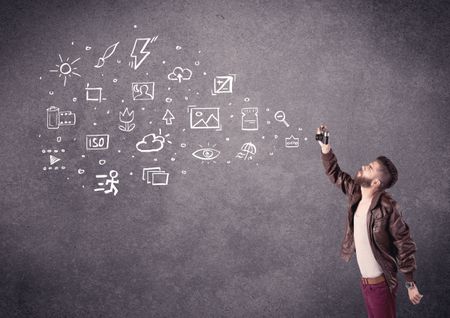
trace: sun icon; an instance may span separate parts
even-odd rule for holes
[[[67,76],[72,77],[72,74],[76,76],[81,77],[80,74],[76,73],[77,72],[73,71],[77,69],[77,67],[73,67],[73,64],[77,62],[81,58],[78,58],[73,61],[69,63],[69,58],[67,58],[65,62],[59,53],[58,55],[61,62],[61,64],[56,64],[57,69],[51,70],[48,71],[53,72],[59,72],[59,77],[65,76],[64,77],[64,87],[66,86],[67,78]]]

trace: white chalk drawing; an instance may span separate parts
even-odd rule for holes
[[[214,159],[215,159],[220,155],[220,151],[219,151],[213,147],[217,146],[215,145],[210,146],[208,142],[208,147],[204,147],[201,145],[198,146],[202,147],[198,149],[192,153],[193,156],[198,159],[202,160],[202,165],[204,163],[203,162],[207,162],[209,165],[210,161],[215,163]]]
[[[174,115],[172,113],[169,109],[166,109],[166,111],[162,119],[163,120],[165,121],[166,125],[172,125],[173,118],[174,119],[175,119]]]
[[[161,128],[159,131],[159,135],[152,133],[146,135],[136,144],[136,148],[138,151],[146,153],[151,152],[158,152],[163,149],[166,142],[170,144],[172,143],[172,142],[166,139],[171,134],[167,134],[163,136],[161,133]]]
[[[53,155],[50,155],[49,160],[50,161],[50,165],[56,164],[55,163],[60,161],[61,159]]]
[[[118,43],[113,44],[106,49],[102,57],[99,58],[97,64],[93,67],[97,68],[100,68],[104,66],[106,59],[107,59],[113,55],[117,47],[120,42],[116,42]]]
[[[59,129],[59,127],[64,126],[72,126],[76,124],[76,114],[71,111],[60,111],[59,107],[54,106],[50,106],[52,107],[47,108],[47,128],[50,129]]]
[[[136,82],[132,83],[132,94],[133,100],[154,100],[154,89],[155,83],[153,82]]]
[[[90,87],[88,82],[87,85],[85,89],[86,91],[86,101],[96,101],[100,103],[104,100],[106,100],[106,98],[103,98],[102,95],[102,88],[100,87]]]
[[[285,112],[280,110],[281,111],[277,111],[274,116],[275,120],[281,123],[284,123],[286,127],[289,127],[289,125],[286,121],[286,117]]]
[[[48,160],[49,164],[48,166],[44,166],[43,169],[45,171],[53,171],[64,170],[67,168],[63,165],[54,165],[59,162],[61,163],[62,159],[59,157],[59,153],[65,153],[65,149],[42,149],[42,153],[44,154],[48,154],[49,155]]]
[[[242,119],[241,126],[242,130],[247,131],[257,131],[259,127],[258,126],[258,108],[256,107],[251,107],[247,108],[243,108],[241,109]]]
[[[157,36],[150,38],[137,38],[135,41],[132,51],[130,55],[134,60],[129,63],[129,64],[132,69],[137,70],[142,63],[148,56],[150,54],[150,50],[147,48],[148,44],[154,43],[157,39],[158,35]]]
[[[174,81],[178,81],[180,84],[183,79],[185,81],[190,79],[192,75],[192,71],[190,69],[186,68],[179,67],[175,67],[172,73],[168,74],[168,79]]]
[[[219,107],[198,107],[194,105],[188,106],[188,110],[190,114],[190,129],[215,129],[219,130],[221,129],[219,113]]]
[[[119,118],[120,122],[124,125],[119,125],[119,129],[122,131],[126,132],[130,132],[135,128],[135,124],[133,123],[134,117],[134,110],[130,112],[127,107],[126,107],[124,111],[123,112],[119,112]]]
[[[288,148],[299,148],[300,142],[299,143],[299,138],[297,138],[292,135],[288,138],[285,138],[285,147]]]
[[[147,184],[152,184],[153,186],[160,185],[168,185],[169,177],[170,174],[164,171],[159,167],[150,167],[148,168],[143,168],[142,180],[146,181]]]
[[[118,172],[115,170],[111,170],[109,173],[109,177],[108,179],[108,175],[100,174],[102,175],[96,175],[96,179],[100,179],[97,183],[99,187],[94,189],[95,192],[102,191],[106,194],[113,193],[114,196],[116,196],[118,192],[118,187],[117,189],[116,184],[119,184],[118,176]],[[109,189],[106,189],[107,186],[109,186]]]
[[[230,75],[222,76],[216,76],[214,79],[214,84],[212,92],[212,95],[223,94],[232,93],[233,89],[233,82],[236,81],[236,74],[228,74]]]
[[[236,159],[237,158],[245,160],[252,160],[254,155],[256,155],[256,147],[253,143],[249,142],[246,143],[241,146],[241,151],[236,155]]]
[[[53,69],[48,71],[51,72],[55,72],[59,73],[59,77],[64,77],[64,87],[66,86],[67,78],[68,77],[72,77],[72,75],[74,75],[80,77],[82,76],[76,72],[74,71],[78,69],[73,64],[80,60],[80,57],[71,62],[69,62],[70,57],[69,59],[68,57],[65,62],[59,53],[58,55],[61,63],[59,64],[55,64],[57,68],[58,69]]]
[[[109,135],[107,134],[95,134],[93,135],[86,135],[86,150],[105,150],[109,148]]]

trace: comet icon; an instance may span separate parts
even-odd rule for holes
[[[132,51],[130,55],[135,60],[130,62],[130,66],[135,70],[137,70],[142,63],[147,57],[150,53],[150,51],[147,47],[149,43],[153,43],[157,40],[158,36],[158,35],[152,38],[137,38],[135,41]]]

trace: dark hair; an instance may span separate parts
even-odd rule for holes
[[[385,189],[392,187],[397,181],[398,179],[398,171],[397,169],[391,160],[384,156],[379,156],[376,160],[379,162],[382,167],[381,172],[382,170],[382,175],[381,180],[382,184],[382,188]]]

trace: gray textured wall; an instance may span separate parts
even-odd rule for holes
[[[359,271],[354,257],[348,264],[339,259],[340,243],[344,232],[346,200],[324,175],[314,134],[315,128],[323,121],[331,128],[333,147],[342,167],[350,173],[382,153],[397,163],[401,178],[391,192],[403,209],[418,248],[416,280],[424,297],[420,306],[410,305],[404,288],[398,289],[398,312],[400,317],[449,317],[449,157],[449,4],[444,1],[385,1],[144,1],[135,1],[10,1],[1,5],[1,116],[0,307],[0,317],[363,317],[365,313],[358,282]],[[201,132],[189,129],[186,107],[190,104],[221,107],[223,131]],[[134,146],[143,135],[160,129],[169,134],[173,143],[157,154],[138,153]],[[127,65],[135,38],[159,35],[147,60],[135,72]],[[77,125],[53,130],[46,128],[46,109],[52,105],[77,113]],[[95,192],[96,174],[119,170],[120,180],[118,196]],[[155,80],[155,101],[140,103],[131,99],[131,81]],[[157,165],[171,173],[168,186],[150,186],[140,179],[142,168]],[[258,132],[240,131],[240,107],[260,107],[260,127]],[[237,74],[233,94],[212,96],[210,92],[214,75]],[[75,60],[81,77],[69,76],[66,87],[58,74],[49,72],[59,61],[58,55]],[[111,145],[107,151],[84,151],[85,134],[110,133]],[[197,147],[210,143],[222,151],[216,163],[204,164],[190,155]],[[66,171],[42,171],[49,158],[41,150],[66,148],[67,152],[59,155]],[[135,131],[126,134],[118,129],[118,114],[125,106],[135,110]],[[193,79],[179,83],[169,82],[166,77],[173,66],[191,67]],[[242,143],[252,141],[259,151],[252,162],[234,158]],[[106,101],[99,103],[85,101],[86,82],[102,87]],[[93,67],[106,48],[120,40],[116,51],[100,70]],[[299,149],[286,149],[282,141],[292,133],[301,139]],[[166,108],[170,108],[176,117],[173,127],[165,126],[161,119]],[[273,112],[284,109],[290,128],[274,121]],[[169,106],[164,99],[170,96],[174,100]]]

